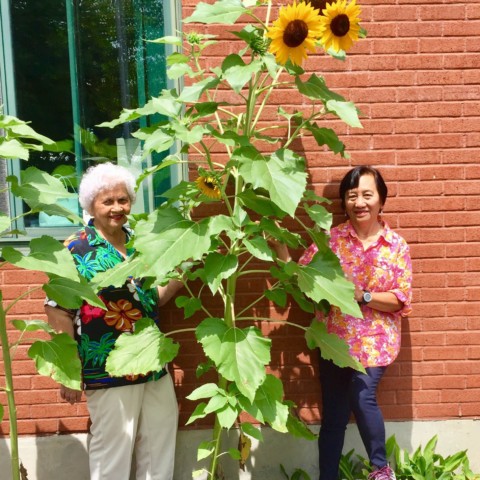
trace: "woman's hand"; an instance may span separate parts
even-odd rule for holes
[[[278,259],[284,262],[289,262],[292,260],[287,246],[283,243],[278,241],[277,239],[270,237],[267,241],[270,247],[276,252],[277,256]]]
[[[81,401],[82,391],[71,389],[63,385],[60,385],[60,395],[62,399],[66,401],[72,405]]]

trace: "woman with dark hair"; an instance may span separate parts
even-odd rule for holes
[[[348,219],[330,230],[330,246],[339,259],[344,273],[355,285],[354,295],[362,310],[363,318],[357,318],[342,313],[339,308],[332,305],[328,315],[319,317],[326,325],[329,333],[334,333],[348,344],[351,355],[365,367],[366,374],[347,368],[341,368],[326,359],[320,358],[320,376],[323,408],[319,444],[320,480],[337,480],[346,427],[353,412],[373,470],[368,479],[387,480],[395,479],[395,475],[387,462],[386,456],[384,419],[377,403],[377,387],[388,365],[392,363],[399,353],[401,336],[401,318],[410,314],[412,272],[409,248],[404,239],[392,230],[380,217],[386,201],[388,189],[379,171],[369,166],[358,166],[349,171],[341,181],[339,192],[342,207]],[[309,264],[318,248],[313,244],[306,251],[298,263]],[[279,258],[286,260],[290,259],[285,247],[277,247]]]

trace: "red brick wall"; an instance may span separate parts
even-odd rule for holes
[[[480,0],[456,2],[410,0],[360,1],[363,25],[368,31],[368,38],[355,46],[344,63],[334,61],[321,54],[311,57],[305,66],[308,71],[324,75],[329,86],[357,104],[363,114],[363,130],[346,128],[338,122],[328,124],[339,132],[351,155],[350,161],[319,150],[307,137],[298,147],[306,154],[312,183],[319,194],[335,199],[338,181],[352,165],[371,164],[380,168],[390,187],[384,217],[411,245],[414,269],[414,311],[403,325],[403,348],[399,358],[389,369],[381,387],[380,400],[387,420],[405,420],[471,418],[480,416],[480,50]],[[18,351],[15,367],[20,432],[24,434],[83,431],[88,423],[84,405],[72,407],[60,402],[54,383],[35,374],[22,346]],[[272,370],[283,378],[288,398],[296,402],[304,419],[315,422],[319,420],[316,354],[309,352],[297,331],[288,326],[272,327]],[[201,350],[190,334],[182,334],[180,355],[173,364],[181,412],[181,426],[185,423],[193,406],[185,397],[196,385],[195,368],[202,359]],[[210,65],[218,64],[227,54],[237,50],[227,28],[195,26],[195,30],[218,34],[227,41],[207,50]],[[20,289],[39,281],[35,274],[1,269],[0,280],[11,297]],[[35,318],[42,314],[41,291],[18,303],[16,317]],[[164,329],[171,330],[192,326],[193,321],[184,321],[171,302],[165,311]],[[247,304],[250,292],[262,288],[263,279],[253,279],[240,287],[241,302]],[[271,314],[282,318],[290,316],[308,323],[310,318],[296,309]],[[189,15],[197,0],[183,1],[184,16]],[[280,94],[273,98],[287,108],[286,97]],[[337,215],[340,209],[335,201],[333,209]],[[0,433],[9,430],[4,421]],[[271,109],[273,121],[276,107]]]

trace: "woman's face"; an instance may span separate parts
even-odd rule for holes
[[[374,176],[369,174],[365,174],[360,177],[358,187],[347,191],[345,197],[345,204],[346,212],[351,221],[355,225],[370,225],[376,222],[381,209],[383,206],[377,188]]]
[[[126,188],[124,184],[120,184],[110,189],[106,189],[97,194],[92,204],[92,215],[94,218],[95,227],[101,231],[107,233],[113,233],[121,228],[127,221],[126,215],[130,214],[131,206],[131,201]]]

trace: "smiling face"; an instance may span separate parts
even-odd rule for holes
[[[354,227],[358,225],[372,225],[377,221],[379,213],[383,206],[376,184],[374,176],[369,174],[364,174],[359,179],[358,187],[347,191],[344,199],[346,212]]]
[[[130,213],[131,207],[131,201],[126,188],[124,184],[120,184],[112,188],[100,191],[95,198],[92,204],[91,211],[94,220],[94,224],[97,229],[106,234],[114,234],[120,230],[127,220],[126,216]]]

